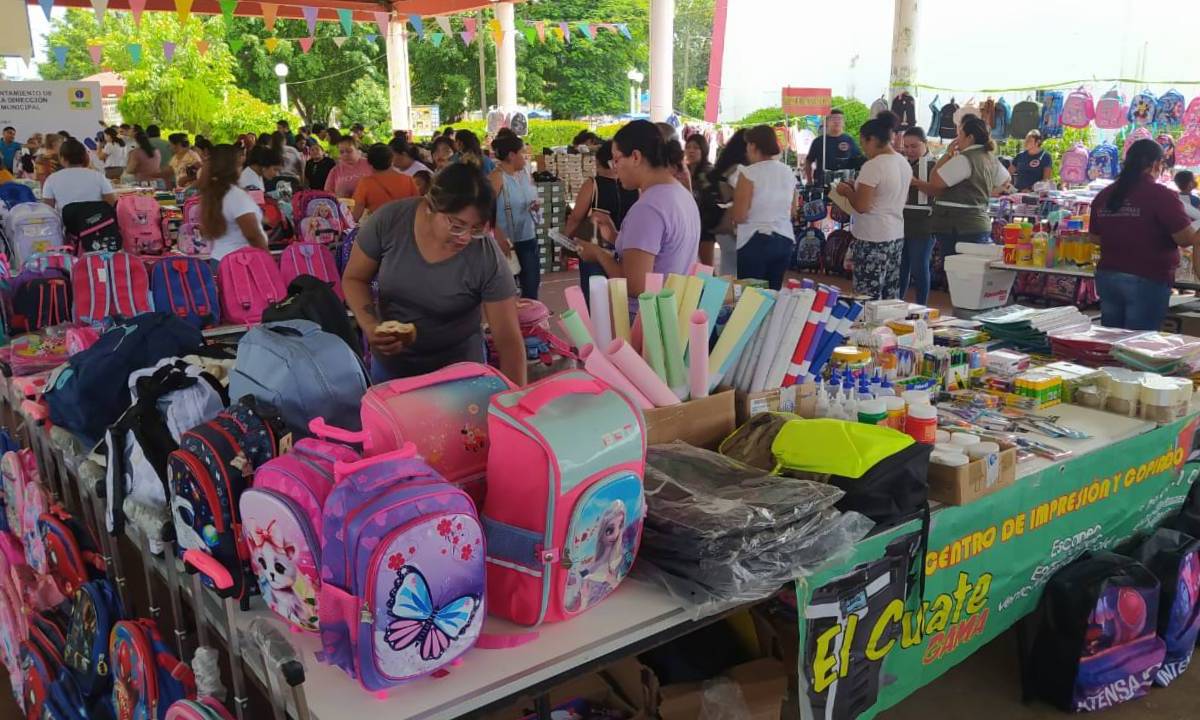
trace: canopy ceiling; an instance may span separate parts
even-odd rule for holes
[[[368,0],[286,0],[277,4],[277,18],[303,18],[302,7],[319,7],[318,19],[322,21],[338,21],[337,9],[351,9],[356,21],[373,22],[377,11],[392,9],[401,16],[429,16],[459,13],[491,6],[495,0],[402,0],[375,2]],[[217,15],[222,13],[218,0],[193,0],[191,12],[197,14]],[[260,2],[241,1],[236,7],[235,14],[243,16],[258,17],[263,14]],[[174,0],[146,0],[144,10],[176,13],[176,8]],[[91,0],[55,0],[55,5],[61,7],[92,8]],[[128,0],[110,0],[107,6],[109,10],[127,11],[131,8]],[[39,0],[29,0],[30,5],[37,5]]]

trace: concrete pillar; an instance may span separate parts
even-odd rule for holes
[[[506,1],[494,5],[495,15],[500,25],[501,41],[497,49],[497,104],[502,111],[511,113],[518,108],[517,92],[516,35],[514,16],[514,6],[512,2]]]
[[[674,42],[673,30],[675,9],[675,0],[650,0],[650,120],[656,122],[664,121],[673,113],[673,64]]]
[[[892,97],[901,92],[906,90],[915,95],[915,85],[917,77],[917,63],[919,0],[894,0],[894,22],[891,58],[890,93]]]
[[[407,39],[407,18],[394,16],[389,20],[385,42],[388,78],[388,90],[391,121],[393,130],[412,130],[411,115],[411,85]]]

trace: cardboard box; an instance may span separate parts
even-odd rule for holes
[[[745,706],[736,717],[748,720],[779,720],[782,704],[787,695],[788,682],[783,663],[774,658],[763,658],[730,668],[723,676],[736,684]],[[658,713],[661,720],[694,720],[702,716],[705,695],[703,683],[681,683],[662,687],[659,693]],[[738,712],[739,708],[723,708],[727,713]]]
[[[740,390],[735,390],[735,411],[736,425],[740,426],[755,415],[765,412],[774,412],[779,411],[792,412],[802,417],[811,418],[815,415],[816,399],[816,383],[805,383],[787,388],[777,388],[756,393],[746,393]]]
[[[653,672],[631,656],[596,672],[569,680],[547,692],[552,709],[573,700],[582,699],[601,704],[627,714],[634,720],[649,720],[655,716],[654,709],[658,694],[657,680]],[[487,712],[480,716],[480,720],[523,720],[533,718],[534,698],[530,696],[520,698],[503,708]]]
[[[930,463],[928,472],[929,488],[928,498],[949,505],[964,505],[991,494],[1014,483],[1016,478],[1016,447],[1002,445],[1002,449],[999,455],[999,467],[996,482],[989,486],[987,482],[987,473],[983,460],[975,460],[962,467],[951,467]]]
[[[647,445],[660,444],[681,440],[698,447],[714,449],[735,429],[735,393],[731,389],[697,400],[693,400],[673,406],[644,410],[644,416],[646,425]]]

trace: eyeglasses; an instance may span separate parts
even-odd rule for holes
[[[489,233],[486,226],[470,226],[458,221],[450,215],[442,214],[446,219],[449,234],[454,237],[459,238],[467,236],[474,240],[481,240],[487,238]]]

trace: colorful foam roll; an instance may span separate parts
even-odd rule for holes
[[[759,313],[768,302],[773,302],[772,299],[752,288],[747,288],[742,294],[714,347],[709,357],[710,390],[718,384],[726,373],[730,372],[735,364],[743,347],[751,340],[761,318]]]
[[[658,315],[658,299],[656,294],[645,292],[639,296],[639,319],[644,330],[644,338],[642,354],[656,374],[666,383],[667,376],[661,327]]]
[[[564,291],[564,295],[568,306],[571,310],[575,311],[587,330],[588,336],[591,337],[594,333],[592,321],[588,306],[581,287],[573,284],[567,287]],[[582,345],[578,345],[577,348],[582,348]]]
[[[682,394],[686,393],[687,381],[682,348],[679,340],[677,295],[674,291],[667,289],[658,294],[658,314],[664,350],[664,358],[667,375],[666,383],[672,390]]]
[[[631,329],[631,338],[630,342],[634,349],[645,357],[644,345],[643,344],[642,319],[639,311],[639,316],[634,318],[633,325]],[[645,277],[645,283],[643,292],[655,295],[662,290],[663,278],[662,273],[647,273]]]
[[[792,386],[801,375],[801,367],[823,317],[828,315],[829,303],[829,289],[821,285],[817,290],[815,298],[800,339],[793,352],[790,364],[786,372],[783,387]]]
[[[678,298],[681,297],[685,289],[687,276],[674,273],[669,273],[666,278],[664,289],[674,291],[676,295],[678,305]]]
[[[782,387],[796,347],[807,323],[817,295],[816,290],[804,288],[794,292],[792,306],[777,353],[772,360],[764,389]]]
[[[578,312],[573,309],[569,309],[560,315],[560,322],[566,333],[571,340],[573,346],[578,349],[594,343],[594,339]]]
[[[725,370],[714,373],[710,371],[710,389],[714,388],[727,377],[735,359],[743,353],[748,351],[748,347],[755,334],[761,327],[775,302],[774,296],[767,291],[749,287],[745,292],[750,292],[760,297],[761,301],[745,332],[735,340],[733,348],[727,361]]]
[[[695,352],[691,354],[688,371],[690,398],[695,399],[708,396],[708,352]],[[706,347],[708,335],[708,321],[706,313],[702,310],[696,310],[691,315],[689,322],[690,345],[694,348]]]
[[[729,289],[729,281],[709,276],[703,278],[704,285],[698,309],[704,310],[708,318],[710,339],[717,320]]]
[[[690,318],[692,314],[698,307],[705,281],[700,277],[690,276],[686,278],[683,295],[679,299],[679,308],[678,323],[680,330],[680,340],[682,352],[686,352],[690,336]]]
[[[697,261],[690,267],[689,275],[696,276],[712,276],[714,271],[713,266],[706,265]]]
[[[642,409],[649,409],[655,406],[606,356],[593,345],[588,345],[581,349],[580,355],[584,362],[584,367],[588,372],[604,381],[627,396]]]
[[[608,284],[612,316],[613,337],[622,339],[628,342],[631,336],[631,331],[627,285],[625,278],[610,278]]]
[[[605,347],[613,340],[610,304],[610,292],[608,286],[608,278],[601,276],[591,276],[589,280],[589,296],[591,305],[592,333],[598,347]]]
[[[656,406],[661,407],[679,404],[680,400],[676,395],[654,372],[650,367],[632,348],[627,342],[618,338],[613,340],[607,349],[607,356],[618,370]]]

